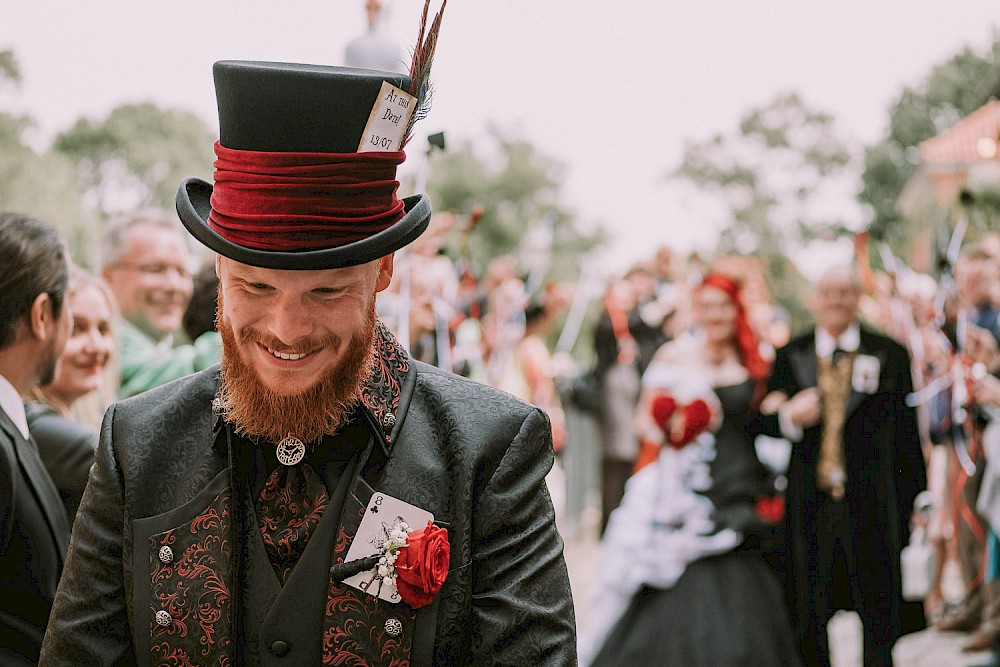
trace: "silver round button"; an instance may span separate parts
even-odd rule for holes
[[[172,563],[173,559],[173,553],[170,547],[165,545],[159,549],[158,556],[162,563],[167,564]]]
[[[385,629],[388,635],[395,637],[402,633],[403,627],[401,621],[396,618],[389,618],[385,623]]]
[[[395,416],[392,412],[388,412],[383,416],[382,423],[383,429],[388,432],[394,427],[396,420]]]
[[[155,617],[156,623],[161,626],[168,626],[172,623],[172,618],[169,613],[163,610],[161,610],[156,612]]]

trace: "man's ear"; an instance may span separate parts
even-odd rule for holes
[[[47,293],[42,293],[35,297],[28,314],[28,329],[35,338],[39,340],[45,340],[53,334],[55,317],[51,296]]]
[[[379,259],[378,272],[376,280],[376,292],[380,292],[384,290],[390,285],[394,266],[394,253],[385,256]]]

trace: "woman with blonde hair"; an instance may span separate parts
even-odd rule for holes
[[[112,327],[117,310],[111,292],[100,278],[74,267],[71,273],[67,300],[72,316],[72,332],[61,355],[54,379],[49,384],[33,388],[25,406],[30,431],[39,448],[41,457],[63,500],[71,524],[83,494],[98,441],[98,430],[103,412],[115,398],[117,370],[111,366],[117,349]]]

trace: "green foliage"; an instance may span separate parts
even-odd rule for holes
[[[0,84],[8,83],[13,84],[18,84],[21,80],[21,76],[19,67],[14,53],[10,50],[0,50]]]
[[[670,176],[687,182],[707,194],[716,196],[724,203],[726,219],[720,234],[717,252],[781,256],[794,243],[840,231],[843,226],[842,220],[827,217],[809,205],[824,192],[829,183],[845,174],[852,162],[852,154],[846,141],[838,135],[831,114],[808,107],[795,92],[778,96],[766,106],[748,111],[741,119],[737,131],[730,134],[717,134],[706,141],[686,143],[681,163]]]
[[[977,239],[987,234],[1000,232],[1000,186],[985,186],[972,190],[973,200],[967,208],[969,227],[968,238]]]
[[[848,221],[839,216],[844,206],[816,206],[816,202],[841,201],[847,194],[854,163],[850,143],[838,133],[833,115],[807,106],[796,92],[780,94],[765,106],[749,110],[742,117],[735,132],[715,135],[704,141],[686,143],[680,164],[670,175],[722,203],[724,219],[715,250],[719,254],[757,255],[765,264],[769,287],[775,300],[789,312],[794,328],[807,316],[802,304],[803,279],[786,258],[798,246],[813,239],[845,233]],[[832,217],[828,210],[837,210],[837,217]]]
[[[552,254],[547,280],[574,280],[579,274],[579,256],[600,242],[599,233],[583,233],[575,226],[573,215],[559,204],[558,197],[563,168],[558,162],[538,152],[536,148],[525,140],[509,136],[494,128],[489,133],[495,155],[488,159],[478,155],[470,141],[463,142],[443,153],[434,153],[431,158],[428,188],[436,211],[453,211],[464,217],[476,206],[483,206],[484,213],[468,240],[464,255],[479,276],[491,260],[502,255],[511,254],[518,258],[522,271],[531,271],[532,249],[521,242],[532,227],[552,223]],[[461,243],[455,243],[448,249],[453,256],[462,252]]]
[[[65,157],[49,152],[38,153],[23,142],[23,136],[34,124],[30,117],[0,112],[0,210],[14,211],[51,223],[66,239],[75,262],[89,268],[95,253],[95,218],[82,207],[76,184],[72,165]],[[0,90],[6,85],[16,86],[20,81],[20,72],[13,51],[0,51]]]
[[[918,144],[953,126],[959,120],[980,107],[1000,91],[1000,37],[984,53],[967,48],[931,70],[926,79],[917,85],[904,88],[889,110],[890,120],[887,136],[880,142],[866,150],[862,190],[858,199],[872,207],[873,219],[870,228],[873,238],[886,240],[896,249],[905,248],[929,222],[905,224],[895,206],[900,194],[919,163]]]
[[[102,121],[81,118],[72,128],[58,136],[54,144],[54,150],[68,157],[75,165],[80,186],[89,203],[106,216],[119,211],[138,207],[155,206],[171,210],[178,185],[185,177],[195,176],[210,179],[212,171],[214,138],[199,118],[188,112],[161,109],[150,103],[122,105],[116,108]]]
[[[79,192],[76,188],[72,164],[65,157],[50,153],[37,154],[23,145],[12,145],[4,140],[0,155],[0,209],[20,212],[52,224],[66,239],[75,262],[92,269],[96,251],[97,236],[93,232],[97,227],[95,217],[81,206]]]

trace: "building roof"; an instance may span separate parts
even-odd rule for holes
[[[1000,157],[1000,148],[997,143],[1000,139],[1000,101],[991,101],[973,112],[945,131],[919,144],[919,151],[922,162],[929,165],[957,164],[967,164]]]

